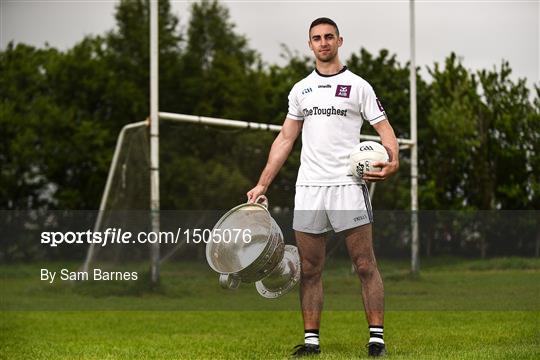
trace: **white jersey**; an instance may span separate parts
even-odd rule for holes
[[[295,120],[303,121],[301,163],[296,185],[310,185],[321,186],[355,184],[363,182],[349,173],[348,164],[349,155],[354,146],[360,142],[359,137],[363,121],[367,121],[372,125],[386,119],[386,115],[370,84],[344,67],[338,74],[328,76],[320,74],[316,69],[309,75],[294,85],[289,95],[289,105],[287,118]]]

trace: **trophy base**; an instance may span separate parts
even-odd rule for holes
[[[284,268],[289,276],[285,277],[279,274],[275,275],[272,273],[267,277],[255,283],[256,288],[260,295],[266,298],[273,299],[281,296],[287,293],[297,284],[300,279],[301,274],[300,271],[300,261],[298,251],[295,245],[285,245],[283,259],[278,266]]]

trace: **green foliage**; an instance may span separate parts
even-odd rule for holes
[[[482,138],[485,142],[482,153],[485,163],[489,165],[489,172],[494,184],[491,190],[493,194],[486,194],[480,199],[486,206],[492,197],[496,208],[513,209],[537,209],[540,204],[540,194],[531,192],[534,183],[538,184],[538,162],[534,163],[535,156],[537,162],[540,142],[540,112],[532,106],[529,100],[529,91],[526,86],[524,78],[514,83],[510,78],[511,70],[509,63],[503,61],[499,70],[488,71],[484,70],[478,72],[479,81],[483,94],[484,116],[480,117],[482,128]],[[477,186],[484,187],[481,180]]]
[[[474,105],[478,100],[475,79],[471,79],[467,70],[460,64],[456,62],[456,58],[453,53],[446,61],[443,71],[437,63],[430,73],[434,80],[430,88],[430,99],[431,110],[427,118],[426,123],[430,136],[420,138],[419,150],[422,160],[420,168],[420,184],[424,183],[429,187],[431,178],[437,186],[425,188],[436,191],[434,197],[422,188],[420,192],[422,208],[431,208],[435,205],[445,208],[460,208],[468,205],[463,196],[465,185],[469,183],[468,176],[473,175],[468,171],[477,161],[470,155],[474,148],[479,145],[474,119]],[[438,202],[436,204],[424,203],[424,194]]]
[[[175,195],[165,200],[168,209],[229,209],[231,205],[244,201],[246,189],[252,184],[231,164],[226,165],[216,160],[210,160],[206,162],[201,162],[199,158],[188,156],[177,157],[169,165],[172,170],[167,172],[167,176],[173,176],[172,180],[165,176],[164,181],[172,187],[168,189],[168,193]]]
[[[533,190],[539,180],[533,169],[538,158],[540,113],[529,100],[529,92],[523,79],[515,83],[509,78],[511,70],[507,62],[502,63],[500,70],[470,72],[458,61],[454,53],[446,59],[444,70],[437,63],[430,71],[433,81],[430,87],[431,110],[427,118],[428,136],[420,137],[421,169],[421,207],[454,209],[469,208],[485,210],[492,209],[538,209],[539,194]],[[430,188],[431,180],[439,185],[435,188]]]
[[[2,82],[6,84],[2,92],[3,104],[0,122],[3,134],[1,162],[2,166],[2,203],[4,208],[9,209],[39,208],[45,206],[52,208],[95,208],[94,198],[105,173],[110,150],[106,149],[108,132],[85,111],[85,106],[76,106],[77,101],[88,106],[92,96],[92,90],[85,92],[79,89],[62,96],[62,86],[53,85],[71,83],[71,79],[61,79],[62,64],[71,63],[64,59],[53,49],[39,50],[23,45],[9,46],[1,59],[3,77]]]
[[[246,39],[234,32],[234,25],[230,22],[228,10],[216,1],[202,1],[191,6],[191,18],[187,31],[188,39],[184,57],[185,71],[181,80],[183,86],[186,90],[186,112],[206,116],[218,116],[227,118],[248,119],[259,115],[257,106],[262,100],[258,93],[256,68],[255,67],[257,59],[254,51],[248,48]]]
[[[87,37],[64,53],[48,48],[41,50],[25,45],[9,46],[0,53],[1,86],[2,104],[0,126],[2,133],[0,164],[2,169],[0,203],[3,209],[97,209],[104,184],[118,131],[124,124],[143,119],[148,113],[148,24],[147,1],[121,1],[117,7],[118,30],[97,38]],[[174,32],[178,22],[170,13],[170,3],[162,1],[160,5],[160,53],[163,73],[168,74],[177,72],[180,36]],[[172,77],[167,77],[161,86],[171,86]],[[165,99],[170,92],[165,91]]]
[[[108,33],[106,37],[107,49],[107,60],[109,69],[119,81],[120,88],[107,95],[125,95],[116,106],[117,110],[124,111],[114,118],[122,125],[144,118],[149,112],[149,74],[150,58],[149,25],[149,0],[123,0],[117,5],[116,12],[117,30]],[[182,63],[178,61],[182,57],[181,46],[183,39],[178,29],[180,21],[171,12],[169,1],[159,1],[158,16],[159,60],[160,64],[159,75],[159,89],[161,106],[175,101],[176,90],[178,86],[178,79],[182,70]]]

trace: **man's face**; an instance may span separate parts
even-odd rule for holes
[[[310,39],[308,43],[316,58],[322,62],[330,62],[338,55],[338,48],[342,45],[343,39],[337,35],[334,26],[327,24],[321,24],[312,28],[310,32]]]

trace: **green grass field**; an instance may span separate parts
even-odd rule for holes
[[[0,265],[1,288],[0,359],[223,359],[287,358],[291,348],[302,341],[303,332],[296,291],[277,300],[261,299],[253,285],[243,284],[238,291],[221,290],[217,284],[217,276],[202,262],[168,263],[163,269],[160,287],[150,290],[144,280],[133,283],[58,283],[51,285],[39,281],[40,265]],[[385,282],[387,305],[385,336],[391,359],[536,359],[540,357],[540,261],[535,259],[495,259],[484,261],[466,261],[449,258],[424,262],[421,277],[413,278],[407,275],[407,263],[381,260],[380,265]],[[367,325],[361,310],[359,281],[349,271],[349,262],[334,260],[328,262],[324,277],[326,296],[321,331],[322,359],[344,359],[364,357],[367,337]],[[49,269],[59,269],[66,264],[46,264]]]

